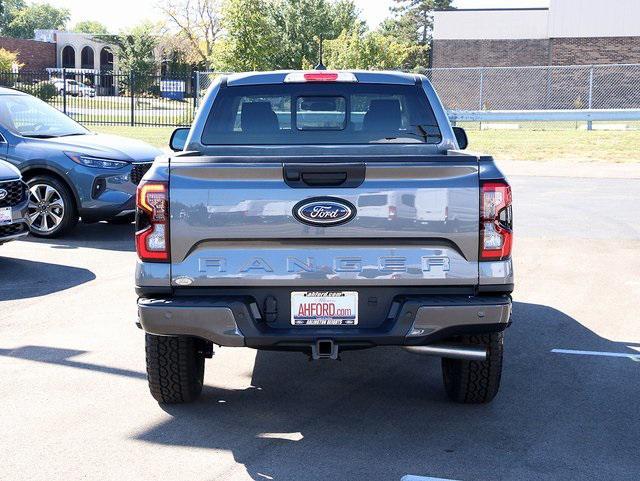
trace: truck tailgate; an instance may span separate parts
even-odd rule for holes
[[[352,187],[302,186],[293,187],[285,182],[286,161],[249,162],[227,161],[206,162],[202,157],[195,161],[186,156],[172,159],[170,167],[171,257],[172,284],[196,287],[229,286],[272,286],[459,285],[476,285],[478,281],[479,194],[478,165],[474,157],[448,157],[446,161],[361,161],[365,178]],[[293,215],[294,205],[315,197],[330,197],[350,202],[355,208],[356,214],[350,221],[340,225],[320,227],[303,224]],[[433,199],[446,205],[431,206],[439,215],[421,216],[417,209],[424,208],[424,200],[416,204],[416,198]]]

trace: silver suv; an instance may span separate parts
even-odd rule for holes
[[[158,159],[138,187],[136,247],[139,258],[136,273],[140,327],[146,331],[147,369],[151,394],[161,403],[191,402],[202,390],[205,357],[210,357],[215,345],[304,352],[313,360],[339,358],[342,351],[386,345],[401,346],[414,353],[441,356],[445,389],[451,400],[467,403],[490,402],[498,391],[502,367],[503,333],[510,323],[513,284],[511,188],[490,157],[462,153],[468,142],[463,129],[452,127],[431,83],[422,75],[381,72],[292,71],[221,76],[210,89],[191,128],[175,130],[171,143],[176,154]]]
[[[26,185],[22,180],[19,170],[7,162],[0,160],[0,244],[26,236],[29,232],[29,228],[26,217],[27,213],[28,197],[27,193],[28,189]]]

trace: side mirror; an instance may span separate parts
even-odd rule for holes
[[[468,139],[467,135],[465,131],[462,127],[453,127],[453,131],[457,141],[460,150],[463,150],[467,148],[468,144]]]
[[[183,128],[178,128],[174,130],[171,136],[169,143],[170,148],[174,151],[181,151],[185,149],[186,143],[187,138],[190,130],[190,128],[181,127]]]

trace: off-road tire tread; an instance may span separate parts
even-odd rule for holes
[[[150,334],[145,334],[146,348],[146,363],[149,388],[152,395],[159,403],[168,404],[188,403],[194,401],[202,391],[204,370],[204,357],[198,348],[197,339],[190,337],[157,336]]]
[[[442,358],[442,364],[443,378],[447,395],[454,401],[467,404],[478,404],[487,403],[493,400],[499,390],[502,370],[504,337],[502,332],[498,333],[493,333],[462,336],[455,341],[464,345],[485,346],[488,350],[487,361],[473,361]]]

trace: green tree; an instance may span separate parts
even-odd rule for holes
[[[326,39],[333,39],[340,35],[343,30],[351,30],[355,27],[363,32],[366,27],[359,17],[359,12],[352,0],[340,0],[336,2],[331,2],[327,0],[270,0],[265,3],[266,8],[263,14],[270,18],[269,23],[275,26],[274,34],[277,38],[277,50],[273,60],[272,68],[287,68],[298,69],[317,64],[318,58],[319,39],[321,35]]]
[[[2,35],[6,35],[6,28],[20,10],[26,7],[26,4],[24,0],[1,0],[2,7],[0,11],[0,32]]]
[[[108,35],[108,30],[106,26],[100,22],[89,20],[85,20],[77,23],[73,29],[74,32],[78,32],[99,35]]]
[[[3,34],[12,37],[30,39],[34,38],[34,30],[39,29],[63,29],[70,18],[70,11],[65,8],[57,8],[47,3],[41,3],[28,5],[18,10],[3,30]]]
[[[407,44],[411,50],[404,63],[404,69],[415,69],[427,67],[428,62],[430,45],[433,26],[433,10],[452,8],[452,0],[393,0],[395,4],[391,7],[392,17],[387,19],[380,25],[379,30],[386,37],[394,38],[397,42]]]
[[[223,10],[223,20],[222,25],[227,33],[224,39],[218,41],[213,51],[212,65],[214,69],[224,71],[238,71],[269,70],[278,61],[279,41],[278,37],[275,33],[277,28],[271,15],[263,14],[270,9],[266,0],[228,0]]]
[[[144,22],[110,39],[111,42],[116,44],[118,48],[118,68],[123,73],[131,73],[135,74],[134,93],[151,93],[154,77],[158,70],[158,64],[155,55],[159,40],[159,30],[156,24]],[[123,78],[121,82],[122,88],[127,91],[131,91],[130,78]]]
[[[362,33],[355,27],[350,31],[345,30],[336,39],[325,42],[324,47],[325,53],[324,62],[327,67],[333,69],[377,69],[390,70],[403,68],[405,60],[411,55],[411,48],[407,45],[396,41],[377,32],[370,32]]]

